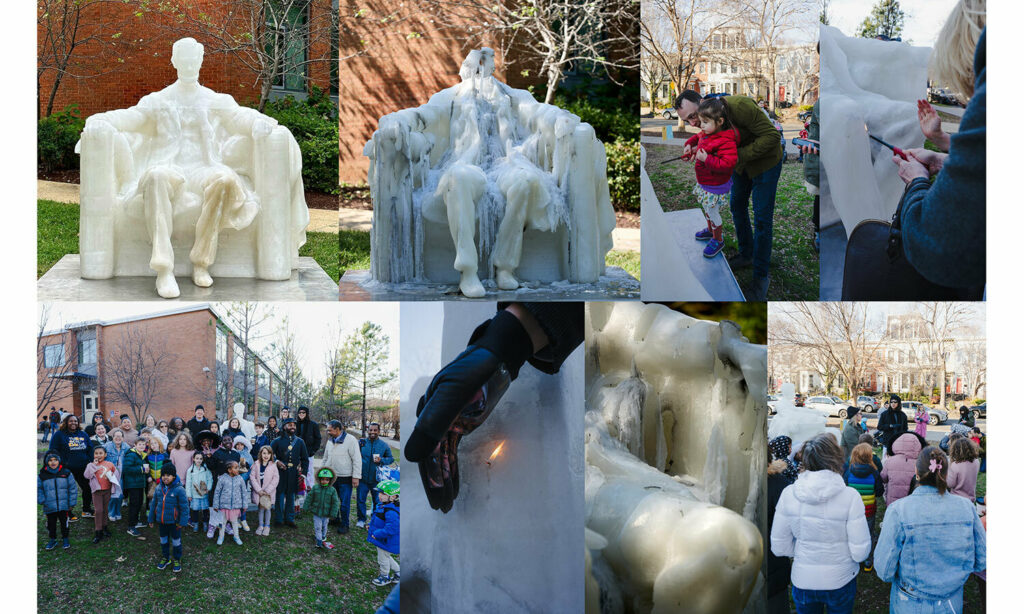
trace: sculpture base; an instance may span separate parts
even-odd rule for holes
[[[210,301],[337,301],[337,290],[333,281],[312,257],[300,257],[290,279],[282,281],[269,281],[250,278],[215,278],[212,287],[202,288],[194,285],[190,277],[184,276],[176,277],[181,293],[177,300]],[[37,281],[37,301],[163,301],[155,289],[155,276],[118,277],[102,280],[89,280],[80,278],[80,262],[78,254],[67,254]]]
[[[664,261],[659,254],[660,266],[677,267],[680,259],[688,265],[694,276],[713,301],[745,301],[744,295],[727,261],[724,251],[712,258],[705,258],[702,253],[707,243],[693,239],[695,232],[707,226],[701,209],[689,209],[681,211],[662,213],[663,221],[670,229],[675,242],[676,251],[664,254]],[[681,296],[675,297],[648,296],[644,294],[644,300],[695,300],[696,297]],[[658,262],[650,262],[655,266],[659,266]],[[643,261],[642,266],[649,264]],[[700,289],[694,289],[695,294]]]
[[[547,283],[524,281],[519,289],[512,291],[498,290],[492,279],[484,281],[486,296],[476,299],[468,298],[461,294],[457,284],[427,283],[385,283],[372,280],[368,270],[350,270],[343,273],[339,286],[339,301],[452,301],[460,300],[479,301],[598,301],[637,300],[640,296],[640,282],[622,268],[609,266],[598,282],[587,284],[560,282]]]

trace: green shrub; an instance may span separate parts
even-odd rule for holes
[[[39,171],[48,172],[62,170],[79,169],[78,155],[74,153],[74,147],[79,139],[85,123],[81,116],[77,105],[73,104],[66,107],[62,110],[39,120],[37,126],[37,162]]]
[[[307,100],[299,101],[290,96],[266,104],[264,113],[276,119],[280,124],[289,129],[297,141],[302,152],[303,169],[302,174],[305,188],[332,194],[339,194],[338,171],[338,137],[337,108],[327,94],[315,87]]]
[[[613,207],[617,210],[640,213],[640,141],[620,139],[610,143],[606,142],[605,146],[607,157],[607,173]]]
[[[601,141],[606,143],[622,139],[627,140],[638,140],[640,132],[640,118],[638,113],[616,106],[610,108],[606,105],[600,105],[587,100],[577,100],[569,101],[560,97],[555,99],[555,105],[568,111],[580,117],[581,121],[588,123],[594,128],[596,135]]]
[[[798,109],[800,113],[801,112],[810,111],[813,109],[813,105],[800,105]]]

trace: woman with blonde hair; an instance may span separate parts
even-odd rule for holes
[[[938,285],[964,289],[961,299],[980,299],[985,282],[986,264],[986,59],[985,0],[960,0],[948,19],[933,50],[929,71],[933,81],[954,88],[964,100],[970,99],[955,135],[942,135],[940,118],[926,101],[919,101],[919,119],[925,136],[948,154],[922,148],[908,150],[908,160],[893,156],[899,175],[907,185],[900,214],[903,251],[910,264],[926,279]]]

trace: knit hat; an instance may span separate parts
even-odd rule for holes
[[[282,427],[287,424],[291,423],[295,423],[295,419],[288,417],[290,418],[286,418],[281,421],[281,425]]]
[[[48,464],[49,459],[52,457],[57,458],[58,462],[62,461],[61,460],[60,455],[52,451],[45,454],[43,462],[44,466]]]
[[[860,411],[860,408],[855,406],[849,406],[847,409],[847,419],[851,419],[857,415]]]
[[[788,458],[792,445],[792,440],[789,436],[781,435],[772,439],[769,443],[769,448],[772,452],[775,459],[784,459]]]
[[[232,447],[236,446],[237,444],[242,443],[247,451],[251,450],[251,444],[248,438],[243,435],[238,435],[234,437]]]
[[[164,462],[161,467],[161,476],[176,476],[176,471],[175,467],[172,463],[168,462]]]

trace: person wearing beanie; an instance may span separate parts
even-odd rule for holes
[[[908,419],[902,408],[902,400],[898,395],[892,394],[879,416],[877,425],[878,437],[883,447],[883,461],[887,455],[892,454],[892,444],[901,434],[908,431]]]
[[[246,485],[247,493],[249,488],[249,476],[250,470],[253,465],[253,458],[250,452],[251,446],[249,439],[244,434],[235,436],[233,440],[233,446],[235,451],[239,456],[240,474]],[[240,524],[243,530],[247,532],[251,530],[246,519],[247,507],[242,509],[240,520]]]
[[[457,443],[451,446],[441,443],[464,409],[484,389],[493,389],[486,403],[492,410],[510,383],[516,379],[521,368],[527,362],[542,372],[556,374],[564,361],[583,340],[584,316],[582,303],[566,302],[498,304],[499,311],[494,317],[478,326],[471,336],[466,349],[437,373],[420,399],[417,411],[417,421],[405,447],[406,460],[418,463],[422,474],[433,461],[427,462],[431,457],[446,456],[444,464],[457,465]],[[446,483],[438,488],[427,488],[428,501],[433,509],[450,510],[458,486],[448,482],[458,477],[446,476]],[[367,477],[365,461],[363,479],[360,485],[361,492]]]
[[[78,497],[78,488],[71,472],[61,464],[60,456],[54,452],[47,452],[37,478],[37,504],[42,505],[46,520],[49,539],[44,549],[52,550],[57,546],[56,533],[59,524],[64,549],[70,548],[69,533],[69,514]]]
[[[171,558],[173,553],[173,572],[181,572],[182,545],[181,530],[183,526],[189,524],[189,505],[185,490],[172,463],[166,463],[162,466],[160,480],[155,489],[149,508],[148,521],[150,528],[158,523],[162,558],[156,568],[162,570],[171,564]]]
[[[194,417],[189,420],[186,424],[186,428],[190,431],[194,439],[201,431],[210,430],[211,421],[205,417],[205,410],[202,404],[195,406]]]
[[[302,508],[313,513],[315,547],[330,550],[335,547],[326,540],[328,529],[329,520],[338,515],[341,507],[341,501],[336,490],[332,487],[332,482],[335,478],[334,472],[330,468],[324,467],[316,471],[316,481],[306,495]]]
[[[785,462],[786,466],[782,471],[783,476],[791,482],[795,481],[798,476],[798,466],[790,456],[792,449],[792,439],[785,435],[779,435],[769,441],[768,445],[772,458],[776,460],[781,460]]]
[[[841,442],[845,463],[849,463],[851,454],[854,447],[858,444],[860,436],[866,432],[866,428],[862,420],[862,416],[858,407],[850,405],[847,409],[847,417],[842,429]]]

